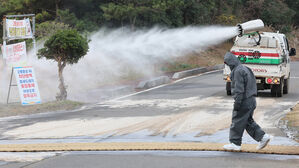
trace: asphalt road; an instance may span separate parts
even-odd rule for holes
[[[92,142],[115,141],[183,141],[218,142],[223,143],[228,142],[228,131],[233,101],[231,97],[226,96],[225,84],[222,78],[222,72],[218,71],[188,78],[168,85],[119,99],[114,100],[87,107],[82,110],[5,118],[0,119],[0,143],[32,143],[55,142]],[[209,166],[216,167],[259,167],[263,166],[270,167],[299,167],[299,156],[288,157],[276,155],[240,154],[225,152],[215,152],[211,153],[199,152],[165,152],[148,152],[106,153],[102,152],[86,153],[69,152],[71,153],[56,153],[48,156],[43,160],[38,159],[34,160],[34,155],[26,160],[27,155],[15,156],[9,156],[17,161],[23,158],[25,162],[16,162],[12,159],[3,159],[9,162],[3,162],[2,167],[129,167],[205,167]],[[291,66],[291,86],[289,94],[279,98],[272,98],[269,91],[259,92],[258,105],[255,114],[255,118],[265,131],[275,136],[272,144],[285,145],[298,145],[298,143],[288,138],[280,127],[279,119],[299,100],[299,62],[293,62]],[[243,143],[256,143],[246,133],[243,139]],[[2,156],[7,154],[0,154],[0,161]]]
[[[206,167],[219,168],[236,167],[240,168],[244,167],[249,168],[265,167],[278,168],[297,168],[299,164],[299,156],[262,155],[258,155],[243,153],[215,152],[186,152],[182,151],[168,152],[162,151],[150,152],[140,151],[138,152],[77,152],[61,154],[54,157],[48,158],[41,161],[33,162],[27,162],[11,163],[1,166],[1,168],[74,168],[208,168]]]

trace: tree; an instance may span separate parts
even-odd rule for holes
[[[57,31],[62,30],[69,29],[69,25],[63,23],[52,21],[48,21],[38,24],[36,24],[36,32],[35,34],[38,40],[40,39],[44,39],[51,36],[57,32]]]
[[[269,25],[271,25],[275,28],[280,30],[285,33],[288,31],[288,28],[286,28],[292,24],[293,17],[295,16],[296,12],[289,8],[286,4],[279,0],[265,0],[264,4],[263,5],[264,10],[263,11],[261,17],[262,20]]]
[[[262,13],[265,9],[263,7],[264,0],[248,0],[244,5],[243,12],[244,10],[244,16],[247,20],[251,20],[259,18],[261,18]]]
[[[214,1],[210,0],[206,0],[203,2],[198,2],[198,0],[185,0],[185,5],[183,11],[184,19],[184,23],[185,25],[196,24],[209,24],[213,23],[214,20],[215,22],[216,8],[216,4]]]
[[[80,58],[82,58],[87,52],[89,48],[87,39],[83,37],[75,30],[69,30],[71,29],[67,30],[61,30],[57,32],[57,33],[53,35],[45,42],[44,47],[38,51],[38,57],[41,58],[45,57],[43,58],[54,60],[58,63],[58,65],[59,87],[60,92],[56,97],[57,101],[66,100],[67,96],[66,86],[65,85],[63,75],[63,69],[65,68],[66,64],[73,64],[78,62]]]
[[[290,8],[295,11],[296,11],[296,13],[294,17],[293,16],[293,21],[296,26],[299,26],[299,0],[285,0],[285,3],[288,4],[289,8]]]
[[[155,24],[160,24],[164,25],[178,27],[183,25],[183,14],[182,9],[184,6],[184,0],[154,0],[150,1],[146,0],[126,0],[122,1],[117,1],[99,5],[101,10],[102,10],[104,19],[109,22],[116,24],[120,23],[122,27],[125,23],[129,23],[132,30],[134,30],[136,26],[140,27],[147,26],[151,26]]]
[[[183,9],[185,5],[185,4],[184,0],[157,0],[153,1],[153,8],[157,10],[158,12],[162,14],[162,17],[164,17],[169,21],[169,24],[167,25],[175,27],[183,26],[184,21],[183,14]],[[164,13],[164,16],[163,15]]]
[[[62,0],[55,0],[55,7],[56,15],[56,19],[58,17],[58,13],[60,8],[59,8],[61,1]]]
[[[134,29],[137,16],[143,11],[142,8],[144,7],[137,6],[133,3],[129,3],[124,5],[123,4],[109,3],[107,4],[101,5],[100,7],[104,13],[103,15],[106,20],[114,20],[120,22],[123,27],[123,21],[129,21],[132,30],[133,29]]]

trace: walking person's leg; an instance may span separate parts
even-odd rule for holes
[[[242,137],[245,129],[247,125],[249,114],[246,110],[247,109],[242,108],[238,111],[233,111],[232,120],[231,127],[230,125],[229,140],[230,142],[235,144],[236,145],[240,146],[242,142]]]
[[[258,150],[262,149],[267,146],[267,145],[270,141],[272,138],[273,137],[269,135],[264,132],[258,124],[254,121],[252,117],[250,117],[248,123],[247,128],[246,126],[246,130],[250,136],[258,142],[259,142],[259,145],[257,147]]]
[[[255,98],[252,98],[250,105],[251,103],[252,105],[250,109],[250,116],[249,116],[246,128],[247,133],[254,139],[258,142],[262,139],[265,133],[258,124],[254,121],[253,116],[254,111],[256,107],[256,102]]]
[[[224,145],[223,148],[229,150],[239,150],[241,149],[242,137],[248,121],[248,117],[250,116],[247,106],[244,106],[242,102],[242,105],[239,111],[233,111],[232,117],[232,121],[229,134],[229,140],[231,144]]]
[[[247,133],[255,140],[258,142],[260,142],[257,148],[257,149],[261,149],[265,147],[268,144],[272,137],[265,133],[259,125],[254,121],[253,116],[254,111],[256,107],[256,102],[255,98],[253,99],[252,100],[254,105],[250,111],[250,116],[249,116],[246,128]]]
[[[252,116],[250,116],[248,120],[248,125],[247,123],[246,129],[247,133],[255,140],[258,142],[262,140],[262,139],[265,134],[265,133],[257,123],[253,120]]]

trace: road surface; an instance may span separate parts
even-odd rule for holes
[[[125,97],[92,105],[81,110],[24,116],[2,118],[0,124],[0,144],[17,143],[75,142],[153,142],[188,141],[224,143],[228,142],[228,129],[230,124],[233,99],[227,96],[221,70],[180,80],[174,83]],[[16,154],[7,156],[7,153],[0,154],[0,160],[4,160],[2,167],[76,167],[94,167],[98,165],[102,167],[142,167],[178,167],[206,167],[210,165],[214,167],[235,167],[239,164],[246,166],[288,167],[299,165],[298,156],[293,157],[250,154],[238,154],[226,152],[209,154],[204,152],[195,153],[191,156],[189,152],[169,152],[162,156],[159,154],[166,152],[114,153],[97,152],[93,153],[60,152],[34,154],[29,158]],[[279,120],[298,101],[299,95],[299,62],[293,62],[291,66],[291,86],[289,94],[279,98],[272,98],[269,91],[260,92],[257,99],[258,105],[254,117],[267,133],[276,136],[271,145],[298,145],[297,142],[287,137],[280,127]],[[243,139],[243,143],[256,144],[246,133]],[[26,162],[16,163],[11,161],[20,161],[21,157]],[[49,158],[44,160],[40,158]],[[280,157],[285,159],[279,160]]]

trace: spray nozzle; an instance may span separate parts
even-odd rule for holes
[[[242,35],[247,32],[254,31],[264,28],[264,24],[262,20],[258,19],[256,20],[249,21],[241,24],[239,24],[237,25],[239,33],[238,37],[239,36],[243,36]]]

